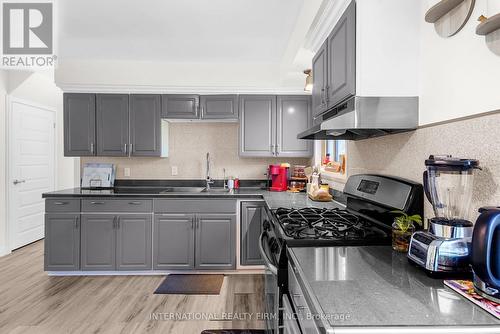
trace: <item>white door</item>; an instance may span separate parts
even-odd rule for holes
[[[44,237],[44,202],[41,195],[45,192],[53,191],[55,187],[54,111],[49,110],[16,100],[11,100],[10,105],[11,115],[9,133],[9,167],[10,190],[8,198],[9,204],[9,224],[10,248],[15,249],[40,239]]]

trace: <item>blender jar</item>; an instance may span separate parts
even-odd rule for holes
[[[479,164],[478,160],[454,158],[451,156],[435,156],[431,155],[425,162],[427,169],[424,173],[424,187],[426,195],[433,207],[436,219],[441,223],[454,225],[471,224],[469,220],[474,178],[474,170],[479,168]]]

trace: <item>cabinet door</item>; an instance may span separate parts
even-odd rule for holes
[[[162,118],[177,119],[199,119],[199,95],[189,95],[181,94],[179,95],[162,95]]]
[[[116,235],[115,231],[116,221],[116,217],[113,215],[88,214],[81,216],[81,270],[91,270],[95,271],[102,270],[107,271],[115,270],[116,250]]]
[[[310,96],[278,96],[277,100],[278,104],[277,117],[277,130],[276,155],[280,157],[311,157],[313,154],[313,141],[297,139],[298,134],[308,129],[311,125],[311,100]]]
[[[95,94],[87,94],[65,93],[63,101],[64,105],[64,156],[91,156],[95,155],[96,128],[96,115]]]
[[[235,215],[216,215],[203,214],[197,215],[196,224],[196,269],[235,269],[235,232],[236,222]]]
[[[265,215],[264,202],[242,202],[241,209],[241,232],[240,236],[241,240],[241,254],[240,261],[241,265],[263,265],[264,263],[259,250],[259,238],[262,231],[262,227]]]
[[[194,215],[188,214],[167,214],[165,215],[155,215],[153,236],[153,269],[161,270],[166,269],[193,269],[195,264],[194,257],[195,241],[194,224],[195,220]]]
[[[132,214],[119,215],[116,222],[117,247],[116,250],[116,266],[117,270],[151,270],[151,263],[152,251],[151,240],[152,218],[151,214],[144,214],[140,215]]]
[[[130,96],[130,156],[161,156],[161,95],[145,95],[135,94]]]
[[[80,218],[79,214],[45,214],[45,240],[44,244],[45,250],[44,267],[46,271],[72,271],[79,270],[80,266]]]
[[[356,58],[355,60],[356,52],[355,48],[356,40],[356,12],[355,1],[352,1],[344,13],[327,39],[328,43],[328,73],[327,98],[328,108],[333,107],[351,96],[355,95],[355,77],[356,73],[355,68]]]
[[[96,100],[97,110],[96,108],[97,122],[97,155],[102,156],[128,156],[129,132],[129,96],[125,94],[97,94]]]
[[[317,116],[326,111],[327,110],[326,95],[327,73],[327,43],[325,42],[322,46],[317,52],[313,59],[312,64],[313,79],[312,102],[313,116]]]
[[[230,119],[237,120],[239,115],[238,110],[238,106],[237,95],[210,95],[206,96],[201,96],[200,100],[201,112],[201,119]]]
[[[276,96],[272,95],[245,95],[239,97],[240,113],[240,156],[251,157],[275,157],[276,116]]]

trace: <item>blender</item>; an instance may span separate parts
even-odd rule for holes
[[[444,156],[432,155],[424,162],[427,169],[423,175],[423,183],[426,196],[433,207],[435,217],[430,219],[428,231],[417,231],[412,235],[407,256],[410,261],[422,267],[431,275],[437,274],[453,275],[467,274],[471,273],[469,256],[471,247],[473,224],[469,219],[474,177],[474,170],[479,168],[479,160],[455,158],[449,155]]]

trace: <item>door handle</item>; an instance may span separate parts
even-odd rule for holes
[[[132,155],[133,149],[133,144],[131,143],[130,142],[129,147],[128,156],[130,157]]]
[[[117,218],[115,215],[113,218],[113,224],[112,222],[113,229],[116,229],[116,222]]]
[[[93,201],[92,200],[91,204],[96,205],[103,205],[104,203],[105,202]]]
[[[127,155],[127,144],[124,144],[123,152]]]
[[[120,229],[120,217],[117,217],[116,222],[116,228],[119,229]]]
[[[75,229],[78,229],[79,225],[79,217],[75,217]]]
[[[13,182],[14,185],[21,184],[21,183],[25,183],[27,181],[25,180],[19,180],[15,179]]]
[[[90,143],[90,151],[93,155],[94,151],[94,143]]]
[[[66,205],[69,203],[67,202],[54,202],[54,205]]]
[[[140,205],[143,203],[138,201],[137,201],[133,201],[128,203],[130,205]]]

